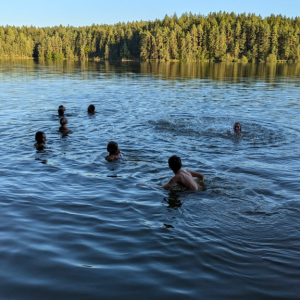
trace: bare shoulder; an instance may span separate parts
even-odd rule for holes
[[[170,183],[174,184],[182,181],[182,177],[183,178],[181,174],[176,174],[170,179],[169,183]]]
[[[185,177],[186,178],[188,176],[189,176],[187,172],[185,171],[187,170],[181,170],[181,172],[177,174],[172,178],[175,181],[173,182],[179,183],[183,183]]]
[[[108,161],[113,161],[113,159],[111,157],[107,156],[104,158]]]
[[[192,171],[187,169],[186,170],[182,170],[182,174],[181,172],[182,176],[191,176],[192,175]]]
[[[178,180],[182,179],[184,176],[184,174],[182,173],[178,173],[180,174],[176,174],[173,178],[177,179]]]
[[[44,144],[40,144],[36,143],[35,146],[36,150],[44,150],[45,149],[45,145]]]
[[[113,161],[118,160],[118,155],[113,155],[111,156],[107,156],[104,158],[108,161]]]

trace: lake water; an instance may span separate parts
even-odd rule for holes
[[[300,64],[280,64],[146,63],[129,62],[117,63],[103,63],[12,61],[2,60],[0,64],[0,175],[0,299],[11,299],[204,299],[300,299],[300,188],[299,184],[300,156]],[[194,192],[178,187],[168,191],[152,187],[168,182],[173,173],[168,167],[168,157],[175,154],[182,158],[183,167],[203,173],[205,177],[205,191]],[[107,143],[111,140],[117,141],[125,157],[111,164],[105,160]],[[62,104],[67,108],[66,116],[73,133],[65,137],[60,134],[57,107]],[[47,138],[47,150],[37,151],[33,148],[35,131],[45,131]],[[241,122],[243,137],[239,138],[225,134],[236,121]],[[97,113],[90,117],[86,111],[90,103],[95,104]],[[137,186],[143,182],[150,186]]]

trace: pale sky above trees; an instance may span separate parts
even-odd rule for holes
[[[222,11],[240,13],[254,13],[263,17],[269,16],[271,14],[280,14],[289,17],[293,17],[300,16],[300,0],[262,0],[240,1],[208,0],[185,0],[181,1],[167,0],[137,1],[139,0],[113,0],[109,1],[97,0],[54,0],[50,1],[36,0],[15,0],[13,1],[2,1],[0,11],[0,25],[21,26],[23,25],[28,26],[32,25],[38,27],[53,26],[62,24],[64,26],[70,25],[75,26],[88,26],[92,24],[114,24],[120,22],[147,20],[163,19],[165,14],[172,15],[176,12],[178,16],[185,12],[189,12],[206,15],[212,12]]]

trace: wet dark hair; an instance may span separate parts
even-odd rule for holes
[[[60,123],[62,126],[66,124],[68,124],[68,122],[66,118],[64,117],[60,119]]]
[[[40,143],[41,142],[42,142],[43,133],[44,135],[45,133],[41,131],[37,131],[39,132],[36,132],[35,137],[36,142]]]
[[[59,117],[60,116],[64,116],[64,109],[60,107],[58,110]]]
[[[112,141],[110,141],[107,146],[107,151],[111,154],[115,155],[118,154],[118,144],[116,142]]]
[[[181,169],[181,158],[175,155],[174,155],[170,157],[168,161],[169,166],[172,170],[173,171],[176,173]]]
[[[89,113],[93,113],[95,110],[95,106],[91,104],[90,106],[89,104],[88,111]]]
[[[233,129],[235,133],[236,132],[235,128],[237,124],[238,125],[240,126],[240,132],[242,132],[242,128],[239,122],[237,122],[233,125]]]

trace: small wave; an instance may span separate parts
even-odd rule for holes
[[[245,214],[257,216],[255,215],[259,215],[270,216],[278,214],[278,212],[273,212],[257,211],[245,211]]]
[[[243,135],[242,140],[247,142],[252,146],[263,146],[267,145],[277,147],[288,141],[289,142],[295,138],[287,129],[283,127],[279,128],[277,124],[271,124],[267,122],[248,120],[243,121],[239,118],[227,117],[198,117],[191,114],[180,113],[178,114],[169,114],[161,113],[154,116],[149,122],[150,125],[154,126],[154,129],[163,132],[173,133],[177,135],[205,137],[212,138],[224,138],[228,139],[237,138],[232,134],[231,136],[226,133],[229,129],[232,133],[232,127],[235,122],[240,122],[242,126],[242,131]]]

